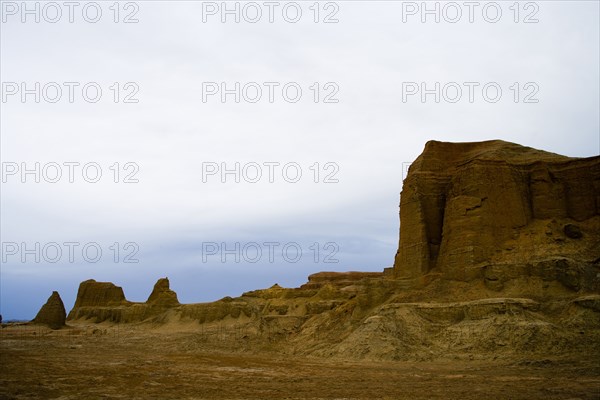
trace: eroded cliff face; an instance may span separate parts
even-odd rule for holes
[[[110,282],[98,282],[92,279],[90,279],[80,283],[75,303],[72,309],[69,313],[67,319],[88,318],[98,314],[102,314],[103,318],[97,318],[98,321],[109,319],[106,313],[106,309],[120,310],[125,305],[131,304],[126,299],[122,288]]]
[[[448,143],[431,141],[426,144],[424,151],[411,166],[401,194],[400,213],[400,239],[394,265],[394,273],[397,278],[416,279],[432,274],[439,274],[442,278],[468,281],[478,278],[489,279],[489,284],[504,278],[497,275],[536,274],[543,278],[560,279],[561,273],[579,275],[565,280],[577,290],[581,287],[597,288],[598,282],[593,280],[593,264],[600,256],[600,157],[578,159],[545,152],[511,143],[496,140],[476,143]],[[580,234],[569,234],[570,226]]]
[[[380,360],[482,358],[487,359],[533,357],[600,357],[600,321],[600,158],[574,159],[500,141],[473,143],[428,143],[423,154],[412,164],[401,195],[400,243],[393,270],[378,272],[322,272],[310,275],[307,283],[298,288],[283,288],[276,284],[267,289],[255,290],[209,303],[180,304],[166,277],[157,281],[146,303],[127,302],[120,286],[90,280],[82,283],[69,319],[73,324],[108,321],[116,323],[134,322],[144,329],[189,330],[195,336],[189,347],[204,343],[211,351],[275,351],[279,354],[296,354]]]
[[[96,322],[108,321],[117,322],[137,322],[152,318],[163,313],[169,309],[180,305],[175,292],[170,287],[168,278],[161,278],[156,283],[146,303],[127,301],[122,288],[110,282],[97,282],[93,280],[88,280],[81,283],[78,292],[75,304],[68,316],[68,320],[85,319],[90,319]]]
[[[107,306],[119,306],[126,302],[127,302],[122,288],[110,282],[98,282],[92,279],[81,282],[79,287],[74,308],[84,307]]]

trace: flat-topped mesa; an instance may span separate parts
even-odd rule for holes
[[[110,282],[98,282],[92,279],[80,283],[75,303],[67,318],[68,319],[77,318],[78,311],[86,308],[109,307],[117,307],[128,303],[126,299],[122,288]]]
[[[328,284],[341,287],[351,285],[364,279],[371,279],[375,278],[379,279],[383,277],[383,272],[361,272],[351,271],[349,272],[320,272],[309,275],[307,283],[301,286],[302,289],[316,289],[320,288],[326,284]]]
[[[32,322],[47,325],[53,329],[59,329],[65,325],[66,317],[66,311],[62,299],[57,291],[53,291],[47,302],[42,307]]]
[[[127,301],[122,288],[113,284],[112,282],[98,282],[92,279],[91,279],[81,282],[74,306],[74,308],[92,306],[117,306]]]
[[[151,294],[146,302],[148,304],[167,307],[171,307],[180,305],[177,296],[176,292],[170,289],[170,284],[168,278],[160,278],[156,283]]]
[[[394,265],[394,275],[398,278],[419,278],[430,273],[439,273],[445,279],[468,280],[485,274],[486,266],[501,264],[534,264],[538,261],[561,258],[592,263],[600,257],[600,157],[572,158],[497,140],[481,142],[465,143],[428,142],[422,154],[412,163],[402,189],[400,207],[400,239]],[[565,235],[565,226],[570,224],[581,230],[581,235]]]

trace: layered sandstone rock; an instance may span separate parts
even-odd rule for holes
[[[70,318],[95,321],[140,322],[159,329],[170,323],[166,330],[191,329],[195,336],[190,348],[203,344],[209,349],[267,351],[290,354],[398,360],[407,359],[505,358],[512,359],[578,355],[598,359],[600,334],[600,157],[574,159],[500,141],[475,143],[427,143],[424,152],[412,165],[402,191],[400,241],[393,269],[382,272],[322,272],[310,275],[307,283],[298,288],[285,288],[275,284],[268,288],[250,291],[235,298],[227,297],[211,303],[180,304],[166,277],[157,281],[146,303],[127,302],[120,286],[91,280],[82,283]]]
[[[92,279],[80,283],[79,288],[74,306],[74,308],[90,306],[117,306],[123,304],[126,300],[122,287],[117,286],[110,282],[98,282]]]
[[[540,272],[542,278],[553,279],[557,276],[576,274],[574,288],[587,287],[599,290],[598,280],[594,280],[594,264],[600,256],[600,157],[578,159],[545,152],[498,140],[472,143],[448,143],[433,141],[427,143],[424,151],[411,166],[401,194],[400,213],[400,240],[394,266],[395,276],[399,278],[418,278],[434,273],[448,279],[468,281],[488,274],[490,285],[502,275],[516,268],[525,274]],[[534,267],[539,263],[555,264],[546,269]]]
[[[67,319],[93,318],[98,322],[109,319],[114,321],[121,320],[122,306],[129,304],[126,299],[122,288],[110,282],[99,282],[92,279],[80,283],[75,303],[73,308],[69,313]]]
[[[126,299],[122,288],[110,282],[97,282],[93,280],[88,280],[81,283],[78,292],[74,307],[68,315],[68,319],[91,319],[97,322],[105,321],[120,322],[136,322],[154,318],[169,309],[180,305],[176,293],[170,287],[168,278],[161,278],[156,283],[146,303],[131,302]]]
[[[347,286],[362,280],[365,279],[371,279],[373,278],[378,279],[383,277],[383,273],[379,272],[361,272],[352,271],[348,272],[321,272],[309,275],[308,278],[308,282],[300,287],[304,289],[316,289],[320,288],[326,284],[331,284],[335,286]]]
[[[153,290],[148,299],[145,303],[161,306],[168,307],[172,307],[180,305],[178,300],[177,295],[174,291],[170,289],[170,284],[168,278],[161,278],[155,283]]]
[[[65,326],[66,316],[66,311],[62,299],[57,291],[53,291],[47,302],[43,305],[33,321],[33,322],[47,325],[53,329],[58,329]]]

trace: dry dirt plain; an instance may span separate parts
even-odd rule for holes
[[[382,362],[294,357],[271,351],[254,352],[252,342],[241,345],[247,337],[218,337],[191,331],[175,332],[135,327],[86,325],[72,326],[55,332],[41,326],[9,326],[2,329],[0,336],[0,399],[327,399],[528,399],[586,399],[600,399],[600,370],[597,360],[558,360],[554,359],[497,361],[463,360],[404,362]],[[233,339],[243,351],[228,351],[228,347],[235,347]]]

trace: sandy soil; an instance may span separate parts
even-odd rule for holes
[[[15,326],[2,328],[0,336],[0,399],[94,399],[111,398],[134,399],[459,399],[562,399],[600,399],[600,368],[597,360],[520,360],[496,362],[475,360],[424,362],[372,362],[290,357],[271,352],[253,352],[251,343],[245,346],[246,351],[227,351],[218,337],[211,338],[189,331],[175,332],[129,327],[81,325],[55,331],[37,326]]]

